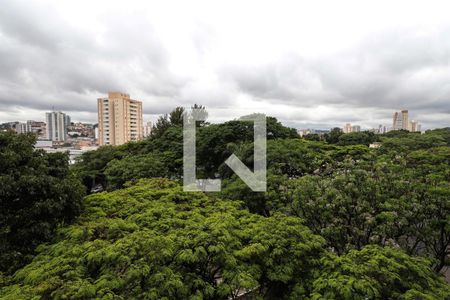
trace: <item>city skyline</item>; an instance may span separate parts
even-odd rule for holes
[[[39,4],[20,1],[5,1],[0,17],[1,68],[0,77],[0,120],[4,122],[18,120],[36,119],[53,106],[83,122],[95,122],[97,109],[95,99],[111,90],[123,90],[143,100],[144,120],[152,120],[178,106],[204,105],[207,109],[226,108],[247,108],[276,117],[286,125],[297,128],[324,128],[340,127],[347,122],[360,124],[363,129],[391,123],[391,112],[407,108],[415,112],[425,129],[449,126],[450,115],[449,56],[450,22],[440,1],[417,3],[383,1],[371,4],[363,4],[357,1],[329,2],[325,11],[322,4],[289,2],[282,5],[272,1],[263,4],[258,2],[213,4],[200,1],[150,4],[135,0],[128,10],[120,5],[104,1],[67,3],[45,0]],[[125,26],[119,20],[128,20]]]
[[[403,110],[391,112],[391,118],[385,120],[390,120],[385,124],[379,124],[373,127],[367,126],[361,126],[360,123],[356,124],[347,122],[343,125],[338,125],[330,127],[292,127],[300,131],[314,130],[325,131],[335,128],[340,128],[345,133],[373,130],[377,130],[383,133],[393,130],[398,130],[402,129],[410,131],[422,131],[430,129],[450,127],[450,126],[437,127],[431,128],[423,127],[423,124],[418,121],[413,119],[409,120],[408,115],[408,110],[401,109]],[[146,119],[143,117],[139,118],[142,123],[142,137],[148,136],[151,131],[151,128],[155,123],[159,117],[169,113],[169,112],[155,116],[155,119]],[[219,113],[224,110],[218,109],[220,110],[213,110],[212,118],[208,116],[208,122],[215,123],[221,123],[233,119],[233,117],[229,118]],[[15,126],[21,127],[20,126],[28,128],[27,123],[32,122],[42,123],[41,118],[34,119],[25,119],[9,121],[4,121],[0,120],[0,124],[15,123]],[[102,100],[108,99],[108,97],[104,98],[97,98],[97,119],[94,121],[81,121],[73,118],[72,123],[80,123],[96,125],[100,124],[98,115],[100,107],[99,101]],[[252,113],[250,110],[241,110],[241,116]],[[407,127],[403,126],[404,112],[406,112]],[[401,119],[398,127],[396,125],[396,120],[397,116]],[[122,94],[122,92],[108,92],[108,94]],[[141,106],[143,101],[139,101],[130,99],[130,100],[139,102]],[[124,93],[125,96],[129,97],[129,94]],[[185,109],[189,109],[191,107],[184,107]],[[22,131],[20,129],[15,131]],[[44,114],[47,115],[48,111]],[[363,120],[361,123],[365,123]],[[26,131],[31,131],[27,129]]]

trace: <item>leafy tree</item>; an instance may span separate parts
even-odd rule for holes
[[[445,282],[442,277],[435,273],[429,268],[430,262],[422,258],[413,258],[398,250],[390,247],[366,246],[361,251],[353,250],[340,257],[331,253],[322,259],[322,267],[317,279],[313,282],[313,291],[311,299],[406,299],[448,299],[450,295],[450,287]]]
[[[145,140],[116,147],[103,147],[86,155],[72,168],[87,184],[101,182],[110,190],[122,188],[113,192],[91,195],[86,198],[86,209],[75,225],[60,228],[56,239],[52,243],[39,246],[39,254],[33,262],[10,277],[0,274],[0,298],[13,299],[45,298],[104,298],[235,299],[244,292],[246,298],[283,299],[448,299],[448,287],[437,274],[449,265],[450,231],[450,129],[431,130],[423,134],[404,132],[375,136],[381,139],[382,147],[375,150],[366,146],[371,134],[351,136],[336,144],[297,138],[295,131],[284,126],[275,119],[267,118],[268,191],[264,193],[254,193],[222,162],[233,152],[251,169],[253,165],[253,122],[232,121],[220,124],[197,123],[197,170],[199,177],[219,177],[223,179],[222,193],[183,193],[177,184],[166,179],[138,179],[145,177],[166,176],[176,180],[181,179],[183,146],[182,127],[176,116],[172,125],[167,115],[168,126],[158,135]],[[22,173],[49,169],[58,181],[65,176],[65,155],[49,156],[36,150],[49,161],[42,166],[34,155]],[[21,158],[29,156],[12,149],[1,157],[4,169],[20,170]],[[23,194],[29,199],[37,194],[34,190]],[[3,258],[16,254],[6,248]],[[22,179],[32,188],[34,180]],[[6,187],[13,181],[5,177]]]
[[[344,134],[341,128],[335,127],[327,134],[325,134],[325,141],[328,143],[332,144],[336,144],[339,142],[339,138]]]
[[[167,175],[167,171],[161,159],[157,156],[147,154],[149,155],[132,156],[126,157],[120,161],[116,159],[109,162],[105,170],[105,176],[106,174],[109,189],[115,189],[123,187],[123,184],[128,181],[135,181],[138,179],[143,178],[158,177]]]
[[[101,184],[105,188],[110,190],[119,187],[130,178],[126,177],[121,180],[116,176],[118,184],[108,185],[105,171],[109,162],[129,157],[128,162],[135,166],[140,163],[132,163],[133,158],[142,160],[144,155],[157,156],[167,172],[161,174],[173,179],[180,179],[182,175],[183,148],[182,121],[183,108],[178,107],[169,114],[160,117],[150,138],[139,142],[132,142],[116,147],[110,146],[102,147],[98,150],[85,153],[73,168],[89,191],[97,184]],[[253,142],[253,122],[236,120],[220,124],[209,124],[205,122],[199,122],[197,131],[197,172],[199,176],[213,178],[220,174],[228,177],[232,175],[229,169],[224,171],[223,163],[236,149],[246,144]],[[267,139],[280,139],[298,137],[295,129],[285,127],[275,118],[267,116]],[[136,176],[148,176],[152,173],[135,172]],[[196,105],[192,107],[202,110],[207,114],[203,106]],[[121,172],[116,174],[124,174],[128,171]]]
[[[171,125],[169,118],[170,117],[166,114],[164,115],[159,117],[157,121],[153,127],[151,131],[151,136],[157,138],[163,135],[163,134]]]
[[[118,147],[107,145],[109,146],[103,146],[95,151],[90,151],[83,153],[76,164],[72,168],[77,175],[86,187],[88,193],[95,185],[100,184],[105,188],[107,184],[106,181],[106,176],[104,173],[106,167],[109,162],[115,159],[119,159],[123,158],[126,154],[122,149],[124,147]]]
[[[450,188],[447,175],[440,177],[438,171],[422,177],[416,175],[416,170],[383,161],[379,163],[345,160],[342,164],[333,166],[333,172],[325,177],[307,175],[288,182],[287,187],[280,191],[292,213],[304,219],[309,227],[316,233],[324,237],[331,248],[341,255],[350,249],[360,249],[368,244],[398,245],[410,254],[428,256],[435,259],[435,270],[439,271],[448,264],[447,258],[449,254],[450,236],[450,196]]]
[[[59,238],[54,244],[40,246],[40,253],[32,263],[17,272],[0,291],[0,296],[4,298],[28,298],[39,297],[56,299],[117,298],[124,299],[135,298],[158,299],[236,299],[238,294],[244,291],[256,291],[261,294],[283,297],[289,294],[293,287],[301,285],[307,290],[313,279],[313,274],[321,256],[323,239],[311,233],[297,218],[278,215],[268,218],[253,214],[242,208],[240,202],[212,199],[201,193],[184,193],[174,183],[164,179],[140,180],[137,185],[110,193],[94,194],[86,198],[86,211],[76,224],[59,230]]]
[[[266,216],[282,213],[302,218],[313,231],[326,239],[327,245],[341,255],[352,249],[361,249],[369,244],[388,245],[397,245],[411,255],[425,256],[433,259],[435,271],[439,271],[449,265],[448,252],[450,240],[449,219],[449,146],[450,129],[431,130],[423,134],[398,131],[391,134],[375,136],[371,133],[340,134],[338,129],[332,131],[334,137],[340,136],[337,144],[312,141],[296,138],[295,131],[283,126],[274,118],[267,117],[268,193],[253,193],[223,162],[234,152],[251,170],[253,166],[253,123],[235,120],[219,124],[201,124],[197,129],[197,175],[202,178],[212,178],[219,177],[223,179],[223,191],[219,196],[235,200],[242,200],[251,212]],[[163,175],[176,180],[182,179],[182,126],[171,125],[168,118],[169,125],[160,136],[153,136],[147,140],[108,149],[103,148],[98,152],[86,157],[74,168],[91,181],[91,177],[105,181],[109,175],[109,190],[122,187],[126,181]],[[366,145],[380,137],[383,146],[378,149],[371,149]],[[325,136],[330,143],[331,135]]]
[[[415,133],[411,133],[410,131],[403,129],[399,129],[401,130],[392,130],[388,132],[383,134],[384,137],[399,138],[403,138],[408,137],[406,136],[413,134],[417,134]]]
[[[292,179],[293,178],[300,177],[307,174],[312,174],[322,168],[326,162],[326,145],[324,148],[324,144],[320,144],[312,142],[308,142],[300,139],[281,139],[267,142],[267,154],[268,168],[279,174],[283,174]]]
[[[305,140],[314,141],[320,141],[322,140],[320,135],[318,134],[309,133],[307,134],[303,137]]]
[[[173,126],[183,126],[183,115],[185,111],[186,110],[182,107],[176,107],[171,113],[170,111],[169,118],[170,124]]]
[[[283,175],[273,174],[270,170],[267,176],[267,192],[253,192],[241,179],[234,175],[229,179],[223,181],[222,186],[222,191],[220,192],[220,196],[227,199],[237,200],[242,199],[246,206],[250,211],[267,217],[276,212],[283,212],[286,204],[279,196],[280,189],[284,188],[287,176]]]
[[[246,151],[253,151],[253,145],[254,131],[253,122],[249,121],[245,121],[245,118],[250,116],[245,116],[239,121],[234,120],[219,124],[214,124],[201,128],[197,135],[197,166],[199,174],[210,178],[214,178],[226,159],[245,143],[250,144],[244,147]],[[295,129],[288,128],[281,125],[276,118],[266,117],[267,133],[267,139],[272,140],[290,138],[294,137],[298,138]],[[229,171],[227,174],[231,174]]]
[[[365,131],[363,132],[353,132],[341,135],[338,139],[338,144],[341,145],[356,145],[360,144],[368,146],[370,144],[376,141],[377,141],[377,136],[372,132]]]
[[[30,260],[34,253],[35,247],[41,243],[51,240],[55,230],[58,225],[71,222],[80,212],[83,193],[84,188],[78,180],[70,173],[68,163],[68,155],[64,153],[47,154],[42,150],[34,150],[35,136],[31,134],[22,134],[18,135],[12,132],[0,133],[0,196],[0,271],[10,273]]]
[[[422,258],[413,258],[399,250],[388,247],[368,246],[338,256],[324,249],[322,237],[312,234],[299,218],[278,213],[265,217],[248,212],[239,201],[230,201],[208,196],[202,193],[184,193],[178,185],[166,179],[139,180],[135,185],[113,192],[90,195],[86,200],[86,208],[76,224],[59,229],[55,243],[40,246],[38,256],[28,265],[9,278],[3,278],[0,296],[5,299],[26,298],[79,299],[94,298],[117,299],[141,298],[152,299],[237,299],[247,292],[247,298],[278,299],[445,299],[449,297],[450,290],[441,277],[431,270],[429,261]]]
[[[186,110],[182,107],[177,107],[169,113],[159,117],[152,129],[151,137],[155,138],[159,138],[163,135],[165,131],[174,126],[178,126],[182,127],[183,125],[183,115],[185,111]]]
[[[267,133],[268,139],[289,139],[298,138],[299,136],[296,129],[287,127],[281,124],[276,118],[268,116],[266,119]]]
[[[393,137],[389,138],[383,137],[381,138],[382,146],[380,150],[384,153],[390,153],[394,155],[404,154],[415,150],[424,149],[428,149],[433,147],[446,146],[450,146],[450,144],[447,139],[450,135],[446,130],[441,131],[428,131],[424,134],[416,133],[408,133],[401,137]]]

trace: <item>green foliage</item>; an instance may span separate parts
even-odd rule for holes
[[[34,252],[36,246],[43,242],[51,240],[55,229],[59,224],[71,222],[81,209],[81,202],[84,188],[69,171],[67,154],[63,153],[48,154],[41,150],[34,150],[35,137],[31,135],[18,135],[11,132],[0,133],[0,229],[0,271],[10,273],[30,260]]]
[[[135,181],[140,178],[146,178],[162,176],[162,177],[167,176],[168,171],[166,169],[161,159],[153,155],[137,155],[139,156],[127,157],[121,160],[115,159],[109,162],[105,170],[105,174],[107,178],[108,186],[111,189],[115,189],[123,187],[123,184],[128,181]]]
[[[303,137],[305,140],[314,141],[321,141],[322,139],[320,135],[318,134],[313,133],[309,133],[307,134]]]
[[[322,251],[323,239],[311,233],[298,218],[278,215],[268,218],[253,214],[242,208],[240,202],[212,199],[201,193],[184,193],[174,183],[164,179],[140,180],[136,186],[110,193],[95,194],[86,198],[86,211],[76,224],[59,230],[59,236],[55,244],[43,245],[38,249],[40,253],[29,265],[15,273],[9,283],[0,292],[0,296],[7,299],[22,296],[26,298],[79,299],[93,298],[116,299],[142,298],[149,299],[227,299],[246,289],[257,289],[267,295],[275,294],[279,297],[286,295],[296,286],[302,285],[306,290],[313,280],[313,272],[319,262]]]
[[[86,187],[86,191],[90,191],[96,184],[100,184],[104,187],[106,187],[106,177],[104,173],[105,169],[109,162],[115,159],[120,159],[124,157],[126,153],[121,149],[124,147],[105,146],[101,146],[98,150],[94,151],[90,151],[83,153],[78,163],[73,166],[72,168]]]
[[[39,246],[39,253],[31,263],[8,278],[2,278],[1,299],[68,299],[131,299],[236,299],[238,294],[248,292],[248,298],[269,299],[445,299],[450,296],[450,290],[441,277],[432,271],[428,260],[411,257],[399,250],[388,247],[368,246],[338,256],[323,249],[324,240],[310,231],[299,218],[278,213],[265,217],[248,212],[239,201],[230,201],[208,196],[202,193],[184,193],[178,185],[166,179],[148,179],[137,181],[136,185],[109,193],[94,194],[86,198],[86,210],[75,224],[58,230],[58,239],[52,244]]]
[[[306,176],[289,181],[286,188],[281,191],[293,214],[305,219],[307,225],[316,233],[325,237],[329,245],[339,253],[344,253],[350,249],[360,249],[365,245],[374,243],[384,245],[393,243],[399,245],[409,253],[415,255],[425,255],[436,259],[435,269],[438,271],[448,264],[446,258],[450,253],[450,188],[448,172],[449,149],[436,148],[435,152],[442,155],[424,158],[416,152],[410,158],[411,169],[404,165],[398,166],[391,162],[382,161],[378,163],[361,161],[345,160],[341,163],[333,165],[333,172],[325,176]],[[426,166],[431,159],[436,164]]]
[[[329,133],[325,135],[325,141],[328,143],[332,144],[336,144],[339,142],[339,138],[344,134],[342,130],[342,129],[335,127],[337,128],[333,128]]]
[[[269,171],[267,178],[268,181],[267,192],[254,192],[238,177],[234,176],[230,179],[223,182],[222,190],[220,193],[221,197],[228,199],[245,199],[242,200],[250,211],[264,216],[270,216],[274,211],[283,212],[284,208],[286,204],[279,197],[280,188],[282,188],[286,181],[286,176],[274,174]]]
[[[450,288],[439,275],[435,274],[429,267],[429,262],[421,258],[413,258],[398,250],[390,247],[367,246],[359,251],[353,250],[340,257],[334,254],[330,254],[322,259],[322,267],[317,279],[313,282],[313,291],[311,299],[346,299],[351,300],[366,299],[450,299]]]
[[[377,136],[372,132],[365,131],[363,132],[353,132],[345,134],[343,134],[339,136],[337,144],[340,145],[356,145],[360,144],[368,146],[370,144],[376,141],[377,141]]]
[[[286,175],[290,178],[300,177],[306,174],[311,174],[325,163],[326,158],[325,155],[326,149],[322,143],[305,142],[305,141],[298,139],[294,139],[288,140],[281,140],[269,141],[267,145],[267,155],[268,167],[276,173]]]
[[[414,132],[413,133],[406,131],[402,130],[398,131],[392,131],[382,136],[381,140],[382,142],[382,146],[381,151],[384,153],[400,154],[405,153],[416,150],[423,149],[428,149],[433,147],[446,146],[450,146],[450,128],[446,128],[442,129],[438,129],[428,131],[424,134]]]
[[[184,109],[178,107],[168,115],[160,117],[153,130],[150,138],[143,141],[130,143],[116,147],[110,146],[101,147],[96,151],[84,153],[79,161],[73,168],[89,191],[98,184],[109,190],[121,187],[124,182],[138,178],[167,176],[172,179],[180,179],[182,175],[183,145],[182,125],[183,121],[182,116]],[[230,170],[223,170],[223,162],[233,153],[236,148],[250,146],[253,141],[253,122],[236,120],[218,124],[211,124],[200,122],[197,132],[197,170],[198,176],[214,178],[218,170],[222,168],[222,175],[227,174],[229,178]],[[295,129],[283,126],[276,118],[266,117],[268,140],[294,138],[298,138]],[[112,166],[124,166],[128,163],[132,170],[120,172],[116,167],[113,173],[106,174],[108,165],[113,160]],[[163,170],[163,173],[156,173],[152,171],[143,172],[145,156],[149,156],[148,163],[158,170]],[[200,106],[194,106],[194,108],[201,109],[207,114],[206,110]],[[162,164],[156,167],[155,157]],[[120,160],[127,158],[126,163],[119,164]]]
[[[222,177],[222,193],[184,193],[176,183],[167,179],[140,179],[163,176],[176,180],[181,180],[183,146],[181,109],[163,118],[159,131],[146,140],[117,147],[102,147],[97,151],[87,152],[73,168],[88,189],[99,182],[111,192],[87,196],[85,211],[74,225],[61,227],[52,243],[39,245],[38,254],[32,262],[12,275],[0,273],[0,298],[11,299],[235,299],[243,293],[250,299],[449,299],[449,288],[438,273],[450,263],[450,129],[433,130],[422,134],[399,131],[375,137],[369,133],[343,134],[337,129],[315,140],[299,139],[295,131],[282,125],[274,118],[267,118],[267,141],[268,184],[266,193],[253,193],[223,162],[234,152],[248,167],[253,168],[253,126],[252,122],[232,121],[221,124],[197,123],[197,173],[200,178]],[[49,239],[56,224],[72,221],[78,204],[77,185],[67,170],[67,158],[64,154],[50,155],[32,149],[30,137],[12,139],[5,136],[0,139],[0,164],[6,172],[2,174],[1,203],[20,204],[13,201],[5,202],[3,195],[20,195],[28,204],[41,201],[30,210],[18,209],[22,218],[9,217],[2,220],[2,239],[10,233],[9,224],[26,227],[14,231],[31,250],[41,241],[32,241],[43,232]],[[13,261],[19,253],[11,248],[1,248],[4,261]],[[383,146],[372,150],[366,145],[379,137]],[[57,218],[45,228],[38,217],[48,222],[50,210]],[[60,200],[40,201],[44,194]],[[65,204],[68,211],[59,211]],[[3,210],[5,216],[13,210]]]
[[[299,138],[299,136],[296,129],[287,127],[281,124],[276,118],[268,116],[266,120],[267,133],[268,139],[288,139]]]

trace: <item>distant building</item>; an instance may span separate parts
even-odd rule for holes
[[[99,131],[98,124],[95,124],[94,127],[94,136],[95,140],[97,140],[98,142],[99,138]]]
[[[420,131],[420,127],[421,127],[419,123],[417,121],[413,120],[410,122],[410,126],[409,130],[413,132],[415,132]]]
[[[15,132],[19,134],[23,134],[26,133],[31,132],[31,128],[26,124],[28,123],[21,123],[19,122],[15,124],[14,127]]]
[[[402,129],[402,118],[400,117],[400,113],[396,112],[393,115],[393,124],[392,129],[394,130],[398,130]]]
[[[400,112],[395,112],[393,116],[393,125],[392,129],[395,130],[407,130],[413,132],[421,131],[420,130],[421,126],[416,120],[409,121],[409,115],[408,110],[403,110],[399,113]]]
[[[296,132],[301,136],[299,137],[302,137],[313,132],[312,131],[311,129],[301,129]]]
[[[69,155],[69,163],[71,164],[75,163],[77,158],[79,158],[83,153],[95,150],[99,147],[95,146],[84,146],[76,148],[72,147],[55,147],[55,145],[50,141],[41,140],[36,142],[35,147],[36,148],[41,149],[48,153],[68,153]]]
[[[388,132],[388,131],[387,127],[382,125],[381,123],[378,127],[377,133],[379,134],[383,134]]]
[[[81,137],[94,138],[95,133],[94,132],[94,125],[89,123],[84,123],[78,122],[76,123],[72,123],[69,127],[69,133],[68,131],[69,136]]]
[[[377,148],[381,147],[382,144],[379,142],[373,142],[375,143],[371,143],[369,146],[369,148]]]
[[[64,113],[54,111],[46,113],[46,136],[48,140],[55,141],[65,141],[70,123],[70,117]]]
[[[343,133],[360,132],[361,130],[361,126],[359,125],[353,125],[353,126],[349,123],[347,123],[343,128]]]
[[[401,130],[401,129],[405,130],[409,130],[409,115],[408,110],[403,110],[399,113],[400,112],[395,112],[393,116],[393,130]]]
[[[35,144],[35,148],[52,148],[53,146],[53,144],[51,140],[37,140]]]
[[[300,129],[296,131],[298,133],[300,137],[303,137],[310,134],[313,135],[317,135],[322,136],[330,132],[330,130],[320,129]]]
[[[97,98],[98,111],[99,145],[120,145],[132,141],[137,141],[141,139],[143,135],[142,108],[142,102],[130,98],[129,94],[117,92],[109,92],[107,98]]]
[[[298,133],[300,137],[302,137],[310,133],[310,130],[306,129],[300,129],[302,130],[298,130],[297,133]]]
[[[143,136],[146,137],[150,136],[151,135],[152,127],[152,123],[153,122],[149,121],[144,125],[143,132]]]
[[[403,110],[401,111],[402,125],[402,129],[407,130],[409,130],[409,115],[408,110]]]
[[[18,122],[14,122],[12,126],[12,129],[16,132],[20,134],[29,133],[34,133],[39,138],[44,138],[46,134],[46,126],[45,122],[38,122],[30,120],[29,119],[26,123]]]
[[[349,123],[347,123],[343,128],[343,132],[345,133],[349,133],[352,132],[352,125]]]
[[[12,130],[15,131],[15,127],[17,123],[20,123],[16,121],[17,122],[13,122],[1,123],[0,126],[0,131],[2,131],[3,132]]]
[[[46,124],[45,122],[29,120],[27,122],[27,126],[28,126],[32,133],[36,134],[40,139],[46,138]]]

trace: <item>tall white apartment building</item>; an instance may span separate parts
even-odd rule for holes
[[[151,135],[152,127],[152,123],[153,122],[149,121],[144,125],[143,130],[143,136],[145,137],[149,137]]]
[[[52,111],[54,112],[46,112],[46,133],[47,139],[54,141],[65,141],[67,134],[67,129],[70,124],[70,117],[64,113],[60,112]]]

